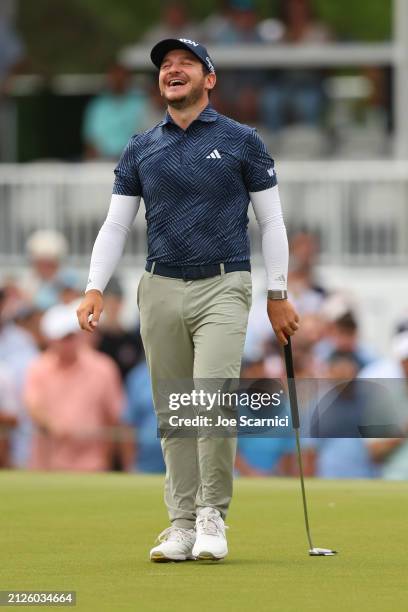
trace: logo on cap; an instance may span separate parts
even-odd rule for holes
[[[208,66],[209,71],[211,72],[215,72],[215,69],[212,63],[210,58],[207,55],[205,59]]]
[[[196,43],[196,42],[189,39],[180,38],[179,41],[185,43],[192,45],[196,47],[199,46],[199,43]]]

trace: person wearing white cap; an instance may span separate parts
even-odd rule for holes
[[[49,344],[48,348],[32,365],[28,372],[24,395],[27,408],[37,428],[33,443],[30,467],[34,469],[89,471],[101,471],[110,469],[113,444],[106,434],[110,427],[118,427],[123,406],[123,394],[117,365],[108,357],[90,348],[82,339],[76,315],[76,302],[66,305],[60,304],[49,309],[42,318],[41,329]]]
[[[68,243],[65,237],[59,232],[52,230],[40,230],[33,233],[27,241],[26,248],[31,268],[22,281],[22,288],[35,306],[44,311],[58,302],[60,293],[67,286],[74,288],[77,282],[75,272],[62,268],[63,262],[68,253]]]

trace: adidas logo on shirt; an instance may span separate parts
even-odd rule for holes
[[[217,149],[214,149],[210,154],[206,156],[207,159],[211,158],[215,159],[216,158],[221,158],[221,156]]]

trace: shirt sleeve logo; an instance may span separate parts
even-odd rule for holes
[[[275,169],[272,167],[268,169],[267,172],[270,177],[273,177],[275,174]]]

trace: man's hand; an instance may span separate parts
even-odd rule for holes
[[[100,291],[93,289],[86,292],[85,296],[77,310],[77,315],[80,327],[84,330],[92,333],[96,328],[98,324],[100,316],[103,310],[103,297]],[[89,316],[92,315],[92,318],[89,322]]]
[[[293,335],[299,327],[299,317],[293,306],[287,299],[277,300],[267,299],[267,308],[268,316],[274,331],[280,344],[285,345],[287,344],[287,337]]]

